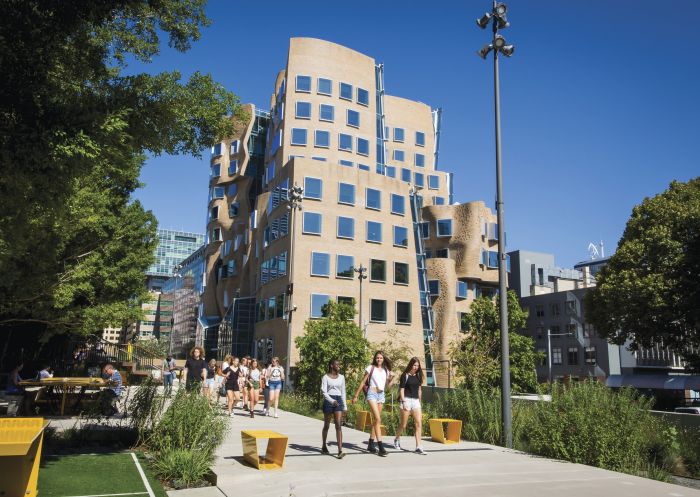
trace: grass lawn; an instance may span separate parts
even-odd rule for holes
[[[150,497],[131,452],[120,453],[43,456],[39,473],[38,489],[40,497],[114,496],[127,494],[134,497]],[[166,497],[166,493],[156,478],[152,476],[142,455],[136,453],[138,461],[146,476],[155,497]]]

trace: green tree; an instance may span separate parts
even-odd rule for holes
[[[405,340],[405,334],[397,329],[390,329],[385,331],[384,339],[380,342],[370,344],[370,350],[372,353],[377,350],[382,350],[391,361],[394,373],[403,371],[413,355],[412,349]]]
[[[470,311],[465,318],[468,330],[464,338],[452,345],[451,356],[458,373],[464,380],[466,388],[498,387],[501,383],[500,361],[501,357],[499,304],[488,298],[481,297],[472,302]],[[517,296],[513,291],[508,291],[508,322],[510,353],[511,387],[516,392],[532,392],[537,388],[536,367],[539,356],[534,349],[534,340],[519,333],[525,326],[528,314],[519,304]]]
[[[232,120],[225,116],[241,113],[237,98],[206,75],[194,73],[184,82],[177,71],[151,74],[128,71],[127,60],[146,64],[160,52],[161,36],[167,36],[170,47],[183,52],[200,36],[200,28],[210,24],[204,13],[204,0],[45,2],[38,0],[10,0],[3,2],[0,23],[0,165],[0,287],[0,330],[30,323],[50,332],[72,331],[89,333],[111,324],[118,325],[137,318],[144,271],[153,259],[156,221],[132,196],[146,155],[190,153],[194,155],[232,131]]]
[[[616,251],[605,268],[597,276],[597,284],[586,296],[586,314],[599,334],[620,345],[629,342],[632,349],[657,345],[668,347],[684,356],[689,364],[689,369],[700,370],[700,356],[697,351],[700,347],[700,176],[685,183],[673,181],[666,191],[652,198],[645,198],[641,204],[634,207]]]
[[[294,339],[300,354],[300,360],[297,364],[296,388],[306,394],[316,396],[320,395],[321,382],[323,375],[327,372],[328,362],[333,359],[339,360],[350,393],[353,384],[356,386],[363,369],[370,361],[369,343],[364,337],[361,329],[354,321],[355,311],[354,307],[348,304],[338,304],[331,301],[324,308],[324,318],[307,320],[304,326],[305,334]]]

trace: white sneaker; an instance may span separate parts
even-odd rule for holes
[[[230,417],[234,417],[234,413],[233,412],[229,412],[231,413],[228,413],[229,418]]]
[[[276,412],[274,416],[274,418],[278,418],[279,416],[277,412]]]
[[[415,451],[416,453],[422,455],[427,455],[427,454],[420,446],[415,449]]]
[[[401,450],[400,441],[397,437],[395,440],[394,438],[394,443],[393,445],[396,450]]]

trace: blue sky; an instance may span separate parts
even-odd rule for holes
[[[700,78],[700,52],[695,48],[700,1],[604,0],[514,0],[507,2],[511,27],[502,33],[517,48],[514,57],[501,61],[501,88],[506,229],[510,250],[521,249],[555,253],[558,265],[568,266],[587,258],[589,242],[605,241],[607,256],[617,244],[634,205],[666,188],[673,179],[685,181],[700,174],[696,148],[700,139],[700,98],[697,91]],[[345,45],[384,62],[386,92],[444,108],[439,169],[455,172],[455,200],[462,202],[482,199],[493,208],[495,196],[492,61],[482,61],[474,52],[490,40],[490,32],[479,30],[474,21],[490,7],[490,1],[379,2],[359,0],[352,2],[235,2],[210,1],[207,11],[213,23],[188,53],[166,50],[143,70],[154,72],[177,69],[185,76],[196,70],[207,72],[245,101],[266,109],[277,71],[285,66],[289,37],[317,37]],[[206,212],[209,155],[202,158],[161,156],[148,159],[141,176],[146,186],[135,195],[157,216],[161,227],[203,232]]]

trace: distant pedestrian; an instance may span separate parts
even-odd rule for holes
[[[169,396],[171,395],[174,380],[177,370],[176,362],[172,356],[172,354],[168,354],[164,360],[161,367],[162,371],[163,382],[164,390],[164,395]]]
[[[258,361],[255,359],[251,359],[248,373],[247,382],[248,402],[251,419],[254,417],[254,410],[258,402],[261,382],[261,373],[258,367]]]
[[[399,394],[400,410],[400,425],[396,432],[394,442],[394,448],[401,451],[400,440],[401,434],[406,427],[408,422],[409,414],[414,420],[416,447],[415,452],[423,455],[425,453],[421,446],[422,411],[421,406],[423,373],[419,357],[412,357],[400,378]]]
[[[342,420],[343,414],[347,411],[345,378],[340,372],[340,364],[338,360],[330,360],[328,367],[328,372],[322,379],[321,391],[324,398],[323,404],[324,424],[322,431],[322,453],[327,454],[329,453],[327,446],[327,436],[331,420],[334,419],[338,452],[338,459],[342,459],[345,455],[343,451],[342,438]]]
[[[186,379],[186,387],[188,391],[199,391],[202,385],[202,383],[206,378],[206,363],[203,358],[204,352],[202,348],[198,346],[196,346],[191,349],[190,354],[185,364],[183,374]]]
[[[278,418],[278,408],[279,398],[282,387],[282,383],[285,379],[284,368],[279,365],[279,357],[273,357],[271,364],[268,368],[266,377],[268,378],[269,392],[269,407],[268,416],[273,413],[275,418]]]
[[[368,451],[371,453],[377,453],[377,447],[375,447],[375,439],[377,442],[379,456],[386,456],[387,452],[382,443],[381,424],[381,414],[383,406],[385,402],[385,391],[391,384],[392,377],[391,370],[391,360],[381,351],[376,351],[371,364],[366,368],[366,372],[352,400],[354,404],[356,402],[360,392],[366,386],[366,400],[369,405],[373,420],[373,424],[368,445]]]
[[[265,363],[263,367],[262,374],[262,389],[264,402],[263,413],[264,416],[267,416],[269,411],[269,396],[270,392],[267,375],[268,371],[269,363]]]
[[[228,415],[233,418],[233,408],[238,399],[240,392],[239,382],[238,382],[240,373],[239,360],[237,357],[232,357],[230,364],[222,372],[225,377],[225,384],[227,399]]]
[[[246,384],[248,373],[248,356],[244,356],[246,357],[241,358],[239,367],[240,371],[239,378],[239,389],[242,394],[241,409],[245,410],[247,405],[247,397],[246,393],[247,391]]]
[[[212,399],[212,393],[217,393],[216,384],[216,375],[217,365],[216,360],[212,358],[208,363],[206,371],[206,377],[204,381],[203,391],[203,395],[211,401]]]
[[[102,391],[102,411],[104,415],[109,416],[119,413],[117,404],[122,392],[123,386],[121,375],[114,367],[111,363],[107,363],[103,369],[104,377],[108,383],[108,388]]]

